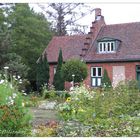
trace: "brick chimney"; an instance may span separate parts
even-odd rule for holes
[[[106,25],[105,24],[104,18],[101,14],[101,9],[100,8],[96,8],[95,11],[95,19],[93,23],[92,21],[92,26],[90,28],[90,33],[92,37],[93,41],[95,39],[99,32],[102,26]]]
[[[99,19],[97,18],[100,17],[101,17],[101,9],[100,8],[96,8],[95,11],[95,20]]]
[[[92,26],[90,28],[90,33],[89,31],[84,44],[84,49],[83,47],[82,52],[80,56],[81,56],[81,58],[85,56],[87,51],[93,43],[99,32],[102,26],[103,27],[105,24],[104,18],[101,14],[101,9],[100,8],[96,8],[95,11],[95,19],[93,23],[92,21]]]

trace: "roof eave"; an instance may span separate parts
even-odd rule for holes
[[[109,63],[118,62],[140,62],[140,58],[138,59],[120,59],[116,60],[118,59],[114,60],[108,59],[104,60],[106,59],[102,60],[89,60],[84,62],[89,63],[106,63],[111,62]]]

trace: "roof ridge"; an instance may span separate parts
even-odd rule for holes
[[[105,25],[105,26],[109,26],[122,25],[131,24],[135,24],[140,23],[140,21],[136,21],[138,22],[134,22],[122,23],[110,24]]]
[[[59,36],[52,36],[57,38],[68,37],[72,37],[79,36],[77,37],[82,36],[86,36],[88,34],[77,34],[73,35],[69,35]]]

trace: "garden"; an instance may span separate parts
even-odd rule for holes
[[[0,119],[1,117],[0,126],[0,136],[28,136],[39,137],[37,136],[46,137],[118,137],[123,136],[132,137],[136,137],[140,136],[140,94],[139,90],[135,81],[128,81],[124,83],[120,83],[115,89],[111,88],[102,88],[92,89],[82,84],[76,87],[71,91],[57,91],[53,88],[48,91],[45,87],[42,91],[42,95],[38,95],[34,93],[27,95],[23,90],[19,90],[18,84],[21,84],[21,80],[20,77],[13,77],[13,79],[9,81],[5,78],[1,76],[0,87]]]
[[[0,3],[0,81],[0,136],[3,137],[77,137],[120,137],[124,136],[129,137],[140,137],[140,90],[138,89],[137,82],[133,80],[120,82],[117,87],[113,88],[111,82],[105,69],[101,80],[103,86],[96,88],[91,88],[83,84],[83,82],[86,78],[88,74],[87,66],[83,60],[75,59],[71,59],[63,61],[63,53],[60,46],[58,57],[57,65],[52,65],[56,68],[53,72],[53,76],[47,56],[48,51],[43,51],[48,45],[53,36],[68,35],[67,30],[63,27],[65,24],[64,19],[61,26],[63,31],[59,31],[58,25],[53,30],[51,23],[43,13],[37,13],[27,3],[23,4],[13,3],[5,4],[7,3]],[[83,3],[76,4],[64,4],[65,9],[61,9],[63,5],[56,5],[52,3],[50,6],[59,11],[67,9],[68,11],[64,17],[68,14],[72,12],[76,13],[69,7],[74,6],[84,6]],[[72,86],[69,90],[65,90],[65,82],[70,82]]]

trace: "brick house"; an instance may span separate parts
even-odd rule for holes
[[[88,69],[88,76],[84,82],[87,86],[88,85],[92,87],[97,87],[101,85],[101,81],[103,74],[103,70],[106,69],[114,87],[122,80],[135,79],[140,82],[140,22],[130,23],[119,24],[107,25],[105,23],[104,18],[101,14],[101,9],[97,8],[95,11],[95,20],[90,28],[90,33],[83,35],[79,35],[55,37],[51,40],[48,46],[43,53],[48,55],[47,56],[50,67],[50,83],[52,83],[54,75],[56,68],[59,50],[61,48],[62,50],[64,62],[71,58],[77,58],[82,60],[86,62]],[[66,84],[66,88],[68,88],[69,84]]]

